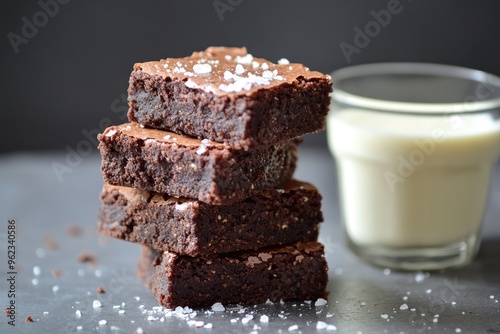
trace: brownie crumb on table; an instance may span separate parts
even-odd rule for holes
[[[311,71],[302,64],[291,63],[284,58],[276,64],[264,59],[254,57],[244,48],[211,47],[202,52],[194,52],[191,56],[183,58],[174,58],[135,64],[129,80],[128,98],[129,102],[129,120],[151,127],[224,143],[236,148],[251,149],[285,142],[301,135],[320,131],[324,129],[332,88],[330,76],[315,71]]]
[[[217,302],[225,304],[230,303],[257,304],[267,301],[294,300],[314,300],[327,297],[326,287],[328,279],[328,268],[324,255],[324,246],[317,242],[311,242],[279,247],[274,247],[248,252],[236,252],[212,256],[202,256],[194,257],[177,255],[176,253],[156,251],[146,246],[142,246],[142,256],[138,264],[138,274],[152,290],[153,294],[161,305],[168,308],[187,305],[194,307],[209,306]]]
[[[81,236],[82,232],[80,228],[76,225],[72,224],[67,227],[67,232],[70,236],[77,237]]]
[[[53,276],[54,277],[58,278],[62,276],[63,273],[62,270],[57,269],[53,269],[55,270],[51,270],[53,271],[51,272]]]
[[[47,235],[43,237],[43,241],[48,248],[52,250],[56,250],[58,248],[58,244],[56,240],[52,237]]]
[[[29,314],[27,317],[26,315],[25,321],[28,322],[34,322],[34,320]]]
[[[295,180],[290,180],[273,189],[268,190],[232,205],[210,205],[196,200],[185,198],[176,198],[165,195],[142,190],[105,184],[101,193],[101,207],[98,214],[99,220],[98,230],[101,234],[145,245],[158,250],[168,250],[183,255],[193,256],[256,249],[273,245],[277,246],[291,243],[313,241],[318,237],[319,223],[323,221],[321,209],[321,196],[316,188],[310,184]]]
[[[84,263],[94,264],[96,263],[96,259],[94,255],[92,253],[88,252],[80,252],[82,253],[78,254],[77,259],[79,262]]]
[[[209,204],[226,205],[239,201],[273,187],[291,178],[296,167],[297,153],[297,146],[301,141],[295,140],[251,151],[233,150],[223,144],[201,140],[164,131],[142,128],[136,123],[127,123],[119,126],[111,126],[98,136],[100,143],[98,147],[102,157],[101,169],[105,181],[111,184],[164,193],[172,196],[194,198]]]
[[[102,286],[98,286],[96,290],[96,291],[98,294],[102,294],[106,292],[104,288]]]

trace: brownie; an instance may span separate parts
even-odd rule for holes
[[[275,189],[268,190],[231,205],[210,205],[193,199],[170,197],[166,195],[136,189],[105,184],[101,194],[102,204],[99,211],[99,232],[105,235],[145,245],[154,249],[172,251],[178,254],[194,256],[255,249],[273,245],[284,245],[298,242],[315,241],[318,235],[319,223],[323,221],[321,209],[321,196],[315,187],[307,183],[294,180],[289,180]]]
[[[138,122],[147,127],[166,130],[191,136],[225,143],[235,148],[251,149],[285,142],[298,136],[324,130],[332,88],[331,77],[315,71],[311,71],[301,64],[289,63],[287,59],[282,59],[276,64],[261,58],[255,58],[244,48],[211,47],[202,52],[195,52],[188,58],[174,58],[135,64],[129,80],[128,96],[129,106],[128,116],[130,121]]]
[[[143,246],[142,251],[142,256],[138,264],[138,274],[152,290],[153,294],[158,300],[160,304],[168,308],[174,308],[178,306],[200,307],[209,306],[217,302],[225,304],[239,303],[246,304],[255,304],[262,303],[268,300],[274,301],[287,300],[313,300],[327,297],[326,287],[328,279],[328,267],[324,255],[323,245],[317,242],[311,242],[247,252],[238,252],[206,257],[194,257],[178,255],[172,252],[162,252]]]
[[[167,194],[171,196],[193,198],[209,204],[221,205],[234,203],[273,187],[291,178],[296,166],[298,139],[256,150],[247,151],[231,149],[224,144],[197,139],[160,130],[142,128],[136,123],[128,123],[123,125],[110,127],[97,136],[100,142],[98,147],[102,157],[101,171],[103,172],[105,181],[111,184],[125,186]]]

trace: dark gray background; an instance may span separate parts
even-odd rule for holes
[[[1,70],[2,130],[0,134],[0,152],[39,149],[76,149],[93,136],[101,129],[100,122],[107,119],[114,123],[121,123],[127,107],[121,99],[126,90],[133,63],[169,57],[185,56],[211,45],[246,46],[252,54],[274,61],[282,57],[305,64],[312,69],[327,72],[354,64],[388,61],[415,61],[445,63],[466,66],[500,74],[500,19],[500,2],[495,0],[465,1],[450,0],[444,1],[400,0],[401,12],[391,17],[391,22],[380,30],[358,54],[353,54],[350,64],[338,46],[343,42],[354,45],[355,27],[364,30],[366,24],[375,19],[370,12],[388,8],[389,0],[312,1],[216,0],[185,1],[64,0],[68,4],[60,5],[57,13],[41,24],[39,31],[15,52],[8,38],[10,32],[22,35],[23,16],[31,23],[41,8],[37,1],[3,1],[0,14],[1,44]],[[325,145],[324,134],[307,137],[306,145]],[[227,3],[231,8],[219,15],[213,3]]]

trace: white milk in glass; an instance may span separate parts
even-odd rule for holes
[[[357,245],[368,246],[372,245],[397,248],[428,247],[439,246],[459,242],[478,232],[488,197],[490,178],[494,164],[500,154],[500,122],[487,113],[444,116],[402,114],[349,108],[332,112],[328,121],[329,145],[336,159],[339,170],[340,195],[346,232],[351,240]]]

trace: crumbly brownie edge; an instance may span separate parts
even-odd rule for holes
[[[307,79],[300,77],[290,83],[284,83],[276,87],[258,90],[250,95],[218,95],[196,88],[188,88],[183,80],[145,73],[138,67],[132,72],[129,82],[129,119],[149,127],[181,133],[202,139],[204,138],[219,142],[223,142],[235,148],[252,149],[284,142],[302,135],[324,130],[330,101],[331,81],[325,77]]]
[[[171,251],[183,255],[195,256],[205,254],[225,253],[240,250],[256,249],[272,245],[281,245],[299,242],[313,241],[317,239],[320,224],[323,220],[321,209],[321,194],[311,185],[295,181],[285,183],[298,182],[290,189],[268,190],[232,205],[216,206],[193,200],[169,198],[161,195],[124,187],[104,185],[101,195],[101,206],[99,210],[99,221],[98,230],[101,234],[149,246],[154,249]]]
[[[200,307],[209,306],[216,302],[220,302],[224,304],[232,303],[255,304],[263,303],[268,299],[272,301],[287,300],[313,300],[327,297],[326,287],[328,280],[328,266],[324,256],[323,246],[316,242],[253,252],[234,253],[212,257],[189,257],[167,252],[159,252],[151,250],[144,251],[141,260],[156,264],[150,265],[150,281],[153,293],[160,304],[168,308],[180,306]]]
[[[112,184],[164,193],[173,196],[194,198],[206,203],[220,205],[233,203],[277,185],[291,178],[296,167],[297,153],[297,145],[300,141],[296,140],[254,151],[234,150],[219,147],[209,148],[202,154],[198,154],[196,147],[178,145],[153,139],[144,139],[128,135],[119,127],[110,127],[97,136],[100,142],[98,147],[102,157],[101,170],[104,176],[104,181]]]

